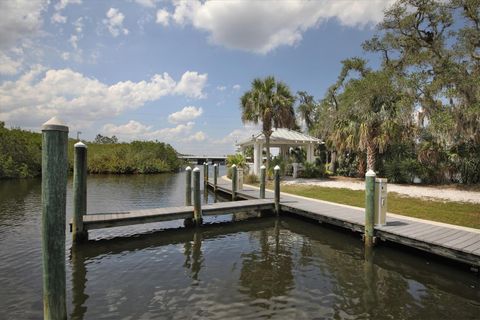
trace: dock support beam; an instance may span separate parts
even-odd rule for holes
[[[374,204],[375,182],[376,173],[372,170],[370,170],[366,173],[365,180],[365,223],[364,240],[365,246],[369,247],[373,246],[374,242]]]
[[[274,194],[275,212],[278,216],[280,212],[280,168],[278,165],[274,167]]]
[[[237,167],[234,163],[231,168],[232,168],[232,201],[235,201],[236,197],[238,179],[237,176]]]
[[[214,175],[214,183],[213,181],[214,185],[214,192],[217,192],[217,188],[218,172],[218,165],[216,164],[213,165]]]
[[[86,215],[87,207],[87,147],[83,142],[79,142],[74,145],[74,162],[73,185],[73,214],[72,239],[74,243],[79,243],[88,239],[88,231],[84,230],[83,221],[83,216]]]
[[[263,164],[260,168],[260,196],[259,194],[260,199],[265,199],[265,193],[266,175],[266,168]]]
[[[55,117],[43,124],[42,129],[42,240],[43,272],[43,301],[44,319],[67,319],[66,306],[66,280],[65,257],[65,244],[66,236],[65,232],[66,216],[66,192],[68,164],[67,159],[68,127]]]
[[[191,206],[192,204],[191,194],[192,194],[192,170],[190,166],[187,166],[185,170],[186,181],[185,194],[185,205],[187,206]]]
[[[197,166],[193,171],[193,176],[194,198],[194,222],[197,226],[201,225],[202,221],[201,199],[200,182],[200,170]]]

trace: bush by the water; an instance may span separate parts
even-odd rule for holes
[[[178,158],[175,149],[168,144],[155,141],[136,141],[129,143],[87,143],[88,149],[88,173],[154,173],[173,172],[178,170],[182,163]],[[41,134],[19,129],[7,129],[2,121],[0,124],[0,178],[27,178],[41,175],[41,155],[42,139]],[[70,171],[73,167],[73,146],[76,141],[70,139],[68,148]]]

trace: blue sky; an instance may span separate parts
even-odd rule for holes
[[[45,0],[0,1],[0,120],[10,125],[38,131],[42,123],[54,115],[64,120],[70,128],[72,138],[80,130],[84,139],[93,139],[97,133],[117,136],[123,141],[138,139],[158,140],[170,143],[180,152],[199,154],[206,153],[225,154],[234,152],[234,142],[251,135],[256,127],[242,124],[240,118],[239,98],[248,89],[253,78],[272,75],[288,84],[293,92],[304,90],[321,99],[326,90],[336,79],[341,67],[340,61],[351,56],[364,56],[376,65],[377,59],[362,52],[361,43],[374,34],[376,24],[382,19],[383,11],[393,1],[387,0],[245,1],[228,0],[220,1],[109,0],[102,1],[72,0],[49,1]]]

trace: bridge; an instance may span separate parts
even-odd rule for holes
[[[179,155],[178,158],[183,159],[184,159],[190,163],[201,164],[206,163],[204,162],[212,163],[225,164],[227,157],[226,155],[220,155],[222,156],[216,155]]]

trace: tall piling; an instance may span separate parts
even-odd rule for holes
[[[185,205],[187,206],[191,206],[192,204],[192,170],[190,166],[187,166],[185,170],[185,174],[186,178],[185,182]]]
[[[274,168],[274,194],[275,212],[278,216],[280,212],[280,168],[277,164]]]
[[[376,175],[373,170],[369,170],[365,176],[365,221],[364,240],[365,246],[369,247],[373,245],[374,241],[374,205],[375,183],[375,179]]]
[[[260,199],[265,199],[265,195],[266,177],[266,168],[263,164],[260,168],[260,196],[259,194]]]
[[[209,166],[207,162],[205,162],[204,165],[204,184],[206,185],[208,184],[209,176]]]
[[[218,171],[218,164],[214,164],[213,166],[214,174],[213,180],[214,188],[214,192],[218,191],[217,190]]]
[[[65,242],[66,238],[65,230],[66,222],[66,193],[68,164],[67,159],[68,127],[55,117],[54,117],[42,125],[42,238],[43,292],[44,319],[67,319],[66,298]]]
[[[237,167],[234,163],[231,167],[232,171],[232,201],[235,201],[236,197],[237,187],[238,182],[237,171]]]
[[[194,222],[197,226],[202,224],[202,219],[201,200],[200,179],[200,170],[197,166],[193,171],[193,179],[194,197],[193,202],[194,200]]]
[[[79,142],[74,145],[74,162],[73,185],[73,214],[72,237],[73,243],[79,243],[88,239],[88,231],[84,229],[83,222],[83,216],[86,215],[87,205],[87,147],[83,142]]]

